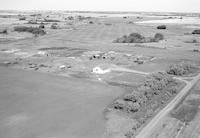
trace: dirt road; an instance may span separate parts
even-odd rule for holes
[[[121,67],[117,66],[113,67],[109,69],[113,71],[125,72],[134,73],[142,75],[149,75],[150,73],[139,71],[131,69]]]
[[[137,138],[148,138],[152,131],[155,126],[160,122],[162,118],[172,110],[181,100],[190,90],[197,82],[200,78],[200,73],[198,76],[194,77],[192,81],[191,82],[187,82],[187,84],[179,93],[169,104],[154,117],[142,130],[136,137]]]

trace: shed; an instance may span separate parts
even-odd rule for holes
[[[103,74],[111,72],[111,69],[105,69],[105,70],[99,67],[94,67],[96,68],[93,68],[92,72],[98,74]]]

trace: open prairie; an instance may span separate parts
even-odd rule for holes
[[[199,102],[193,99],[188,101],[188,97],[193,98],[192,94],[193,88],[197,93],[199,89],[197,85],[200,61],[200,55],[199,14],[157,13],[132,13],[66,12],[54,11],[50,12],[19,12],[1,11],[0,18],[0,113],[0,137],[8,138],[12,137],[21,138],[33,137],[42,138],[58,137],[71,138],[129,138],[137,136],[170,137],[178,134],[179,137],[189,136],[188,134],[191,133],[190,137],[195,137],[199,134],[198,130],[198,123],[194,123],[198,118],[197,106],[199,106]],[[191,112],[185,109],[189,106],[194,114],[186,116],[181,112]],[[140,134],[149,127],[153,128],[151,132]],[[158,127],[164,119],[169,124]],[[157,126],[158,130],[153,131]],[[189,116],[189,122],[184,121],[187,120]],[[159,121],[155,121],[157,116]],[[187,100],[181,100],[186,97]]]

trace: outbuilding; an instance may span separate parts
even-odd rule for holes
[[[105,70],[99,67],[94,67],[96,68],[93,68],[92,72],[98,74],[103,74],[111,72],[111,69],[105,69]]]

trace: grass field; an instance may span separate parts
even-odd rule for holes
[[[70,138],[77,137],[83,137],[92,138],[97,137],[104,132],[105,122],[103,114],[104,109],[117,97],[139,86],[145,79],[145,75],[139,75],[134,73],[119,71],[113,71],[103,74],[95,74],[92,69],[99,66],[106,69],[115,67],[147,73],[166,71],[171,64],[176,64],[185,61],[196,64],[198,67],[200,64],[200,53],[193,50],[200,51],[200,39],[198,35],[192,35],[191,33],[198,25],[176,24],[167,24],[167,30],[158,30],[157,26],[161,24],[146,24],[134,23],[141,21],[146,21],[165,18],[162,16],[150,16],[141,14],[142,18],[137,18],[140,14],[136,16],[126,18],[118,17],[100,17],[88,18],[79,20],[75,14],[74,20],[64,19],[69,16],[61,13],[54,13],[46,12],[38,17],[39,21],[44,18],[60,20],[57,23],[59,29],[51,29],[52,22],[44,22],[46,35],[36,37],[27,33],[18,33],[13,31],[13,27],[21,25],[31,27],[37,27],[41,24],[26,24],[29,20],[33,20],[32,13],[26,14],[27,21],[18,21],[18,16],[16,15],[6,18],[0,18],[0,29],[8,28],[8,34],[0,34],[0,65],[8,67],[8,70],[4,68],[0,68],[1,78],[0,86],[4,89],[0,93],[3,97],[0,101],[0,123],[5,125],[0,125],[0,137],[35,137],[39,136],[44,137],[57,136],[64,137],[69,136]],[[164,35],[164,40],[152,43],[142,43],[138,44],[132,43],[121,44],[113,43],[113,40],[124,35],[128,35],[131,33],[138,33],[146,37],[153,37],[156,33],[160,33]],[[157,129],[160,134],[152,134],[152,137],[174,137],[183,124],[177,119],[185,117],[182,116],[174,118],[170,116],[164,121],[169,121],[169,125],[164,125]],[[197,130],[199,126],[192,120],[189,121]],[[192,129],[188,126],[183,133],[189,133]],[[23,70],[33,70],[26,72],[9,68],[17,68]],[[198,119],[199,113],[194,112],[195,117]],[[120,123],[111,119],[115,125]],[[112,53],[108,56],[103,58],[107,53]],[[94,53],[89,56],[85,53]],[[55,75],[60,75],[63,77],[55,77]],[[127,120],[122,120],[126,125]],[[194,131],[194,137],[198,133]],[[8,52],[18,49],[14,52]],[[96,52],[101,54],[93,54]],[[195,38],[195,43],[192,42]],[[189,110],[182,110],[187,112]]]
[[[60,77],[53,75],[43,74],[30,71],[25,71],[0,67],[0,85],[1,89],[0,94],[0,137],[7,138],[13,137],[17,138],[28,137],[61,137],[74,138],[78,137],[87,138],[99,138],[105,128],[105,122],[103,114],[104,109],[110,102],[123,93],[122,89],[104,84],[101,84],[89,81],[78,79]]]

